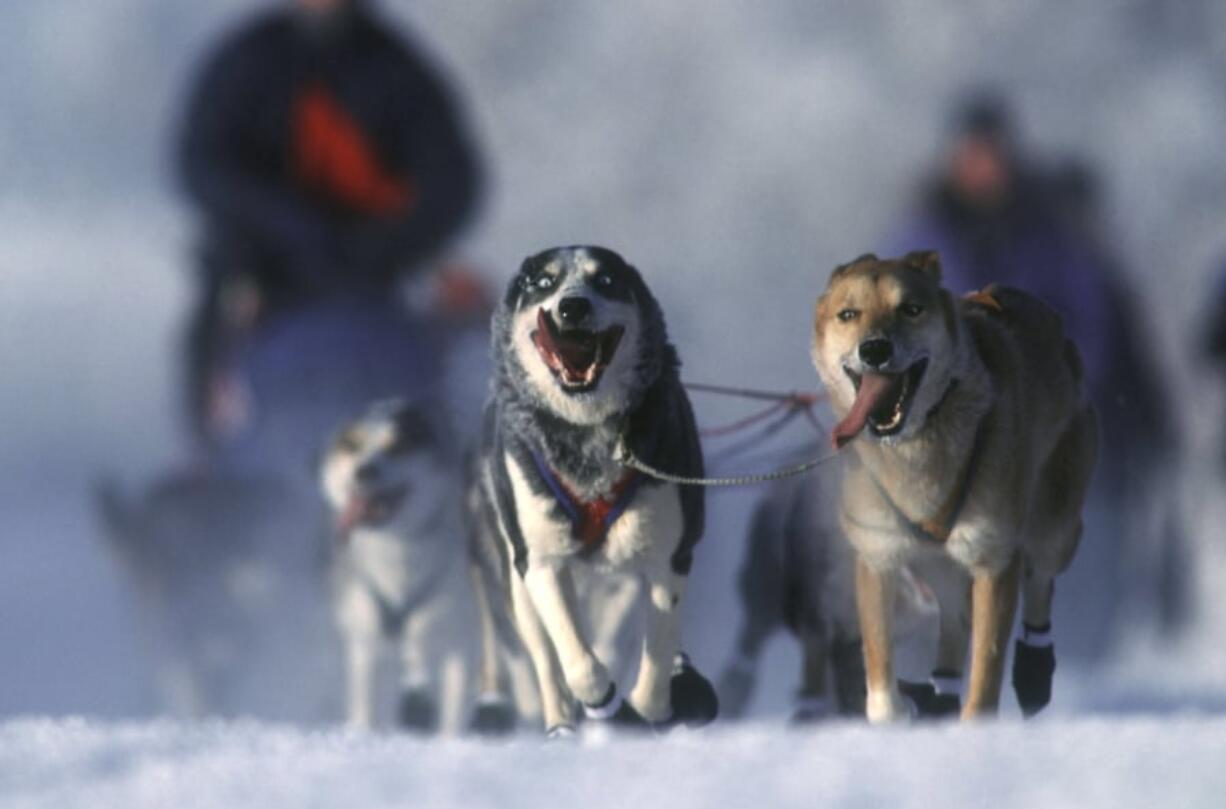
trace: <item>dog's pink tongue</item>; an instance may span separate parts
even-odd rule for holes
[[[862,377],[856,398],[849,412],[833,429],[831,435],[832,443],[835,449],[841,449],[861,432],[865,426],[869,415],[892,385],[892,379],[888,376],[872,373],[865,373]]]

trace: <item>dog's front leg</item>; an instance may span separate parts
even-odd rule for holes
[[[346,722],[352,727],[369,728],[374,724],[375,678],[381,647],[380,618],[377,604],[369,592],[359,586],[350,586],[343,592],[338,604],[338,627],[342,633],[345,663]]]
[[[619,647],[623,632],[640,601],[641,582],[631,577],[617,575],[599,583],[600,590],[599,597],[592,601],[594,608],[588,611],[592,621],[592,647],[598,659],[613,670],[624,669],[623,649]]]
[[[971,655],[967,700],[961,714],[963,720],[994,714],[998,707],[1007,642],[1012,626],[1018,595],[1019,561],[1016,554],[1006,567],[999,571],[978,571],[974,574],[972,588]]]
[[[639,670],[634,688],[628,699],[631,707],[648,722],[663,722],[672,716],[670,688],[675,656],[679,650],[679,611],[686,584],[686,577],[675,573],[671,568],[656,575],[649,575],[647,580],[646,627]]]
[[[908,717],[910,712],[898,689],[893,670],[892,630],[893,616],[899,580],[899,570],[875,567],[858,558],[856,565],[856,597],[863,642],[866,682],[866,715],[870,722],[878,723],[898,720]]]
[[[345,643],[346,677],[346,721],[352,727],[366,729],[372,728],[374,719],[375,677],[379,654],[379,638],[372,636],[349,637]]]
[[[607,669],[596,657],[581,632],[577,618],[576,599],[572,577],[564,562],[538,562],[530,565],[523,578],[524,585],[551,641],[571,693],[586,706],[593,708],[609,706],[613,693],[613,685]]]
[[[573,705],[569,695],[564,692],[563,677],[555,651],[529,594],[523,578],[514,574],[511,578],[512,600],[516,623],[521,639],[530,658],[537,682],[542,716],[547,733],[562,735],[574,732],[572,709]]]

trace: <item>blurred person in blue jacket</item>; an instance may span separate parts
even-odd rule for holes
[[[945,286],[958,295],[998,283],[1019,287],[1041,297],[1063,314],[1065,330],[1081,350],[1092,398],[1099,410],[1102,458],[1091,495],[1086,538],[1065,587],[1083,589],[1084,597],[1063,602],[1077,614],[1061,622],[1077,640],[1069,647],[1074,656],[1093,659],[1106,650],[1137,588],[1135,568],[1153,558],[1158,547],[1171,548],[1176,560],[1164,557],[1169,572],[1154,571],[1141,609],[1158,611],[1163,622],[1175,622],[1182,584],[1177,541],[1165,541],[1178,532],[1167,518],[1125,512],[1141,492],[1148,501],[1164,501],[1149,510],[1167,513],[1170,497],[1153,493],[1176,453],[1177,432],[1166,402],[1145,315],[1115,259],[1115,247],[1103,232],[1094,174],[1080,161],[1052,167],[1035,162],[1020,145],[1008,107],[998,95],[982,91],[968,98],[956,112],[946,152],[936,174],[923,185],[918,203],[889,239],[885,253],[931,248],[940,251]]]
[[[1020,287],[1044,299],[1063,313],[1067,330],[1079,347],[1094,387],[1100,383],[1108,361],[1109,312],[1105,272],[1089,244],[1063,220],[1044,172],[1030,162],[1020,148],[1006,106],[995,95],[975,94],[956,114],[953,133],[943,165],[922,190],[919,204],[890,241],[917,249],[936,249],[941,256],[945,285],[956,294],[974,291],[994,282]]]
[[[325,302],[345,301],[384,310],[395,307],[399,283],[439,253],[472,216],[481,190],[478,160],[447,84],[435,68],[408,40],[392,31],[365,0],[294,0],[264,13],[229,34],[205,61],[182,120],[177,159],[184,188],[203,216],[200,291],[188,338],[188,408],[193,430],[208,445],[244,415],[228,371],[241,344],[274,318]]]

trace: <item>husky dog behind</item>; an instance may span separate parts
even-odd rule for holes
[[[773,483],[752,513],[738,585],[743,617],[735,641],[733,657],[721,678],[719,691],[722,709],[729,718],[743,717],[755,687],[758,662],[767,640],[780,628],[785,628],[800,642],[802,657],[801,683],[793,717],[798,722],[834,715],[864,715],[864,677],[859,632],[852,589],[853,554],[838,529],[829,487],[819,488],[816,474]]]
[[[742,615],[731,658],[721,678],[719,691],[722,713],[731,718],[744,717],[756,686],[759,660],[767,641],[782,628],[798,641],[802,656],[800,686],[796,693],[792,722],[809,722],[835,717],[865,716],[865,676],[854,590],[854,552],[837,522],[841,467],[834,463],[814,473],[772,483],[752,513],[738,581]],[[901,572],[895,614],[894,636],[912,670],[927,671],[932,659],[917,647],[933,635],[938,609],[932,589],[907,566]],[[903,683],[904,694],[915,701],[918,714],[933,715],[941,713],[935,684]]]
[[[347,721],[354,726],[369,727],[376,722],[376,669],[385,641],[396,649],[399,665],[398,725],[414,731],[459,730],[468,701],[466,676],[475,655],[476,619],[464,537],[460,525],[459,468],[439,422],[425,406],[390,400],[372,405],[365,414],[338,430],[325,453],[320,468],[322,490],[333,513],[337,540],[333,560],[334,613],[344,644]]]
[[[962,718],[993,714],[998,706],[1007,643],[1021,587],[1023,602],[1023,634],[1016,647],[1012,680],[1023,712],[1031,715],[1048,703],[1055,660],[1049,633],[1054,578],[1070,564],[1081,534],[1081,511],[1097,451],[1097,420],[1088,399],[1077,349],[1064,335],[1059,316],[1041,301],[1016,289],[994,287],[960,300],[941,287],[939,259],[935,252],[916,252],[894,261],[867,255],[835,270],[817,305],[812,356],[839,418],[831,439],[854,449],[842,490],[841,522],[857,553],[856,592],[865,653],[868,717],[876,722],[898,718],[907,711],[892,671],[891,625],[900,569],[917,558],[954,572],[938,591],[942,615],[937,664],[942,669],[960,674],[967,650],[967,622],[952,617],[969,613],[970,673]]]
[[[597,246],[549,249],[525,260],[494,316],[492,340],[495,374],[482,454],[478,461],[480,519],[497,530],[483,532],[495,542],[486,552],[497,585],[489,593],[490,603],[510,616],[537,673],[546,730],[552,735],[570,735],[577,725],[576,700],[588,719],[618,718],[632,723],[709,722],[716,710],[713,690],[680,652],[679,613],[694,548],[703,531],[704,501],[701,489],[661,483],[631,471],[613,459],[621,443],[642,460],[679,475],[702,475],[703,461],[690,405],[679,380],[677,355],[668,340],[661,311],[638,272],[614,252]],[[583,567],[597,575],[606,570],[627,572],[642,581],[645,629],[636,682],[623,701],[607,662],[594,653],[590,631],[584,627],[576,574]]]

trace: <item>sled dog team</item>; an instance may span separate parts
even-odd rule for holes
[[[380,648],[390,640],[399,652],[401,725],[424,730],[448,723],[487,733],[509,732],[523,716],[539,716],[548,736],[563,737],[611,726],[656,730],[708,723],[719,711],[715,690],[687,658],[679,620],[694,555],[704,529],[704,489],[655,479],[615,461],[627,454],[676,476],[703,477],[702,448],[661,309],[639,272],[611,249],[579,246],[549,249],[523,261],[492,319],[493,378],[479,449],[458,458],[436,404],[420,401],[377,404],[334,435],[321,463],[321,481],[335,523],[334,612],[345,644],[347,719],[358,726],[375,722],[375,675]],[[741,585],[747,604],[737,663],[721,688],[732,714],[744,704],[758,640],[780,614],[801,639],[805,654],[804,691],[821,707],[832,671],[837,709],[879,722],[957,712],[966,720],[996,713],[1018,598],[1023,628],[1015,648],[1012,682],[1022,711],[1032,715],[1049,701],[1055,661],[1050,638],[1053,579],[1069,565],[1081,534],[1081,511],[1096,453],[1097,429],[1078,354],[1051,308],[1018,289],[995,287],[961,298],[942,288],[938,255],[917,251],[895,260],[866,255],[836,269],[817,301],[810,353],[838,420],[830,439],[840,453],[837,470],[786,484],[754,516],[749,553],[787,554],[786,565],[748,565]],[[894,673],[892,645],[919,593],[939,606],[935,675],[927,684],[900,683]],[[464,659],[477,660],[476,695],[454,685]],[[480,648],[468,649],[459,620],[477,620]],[[449,682],[453,693],[438,696],[436,684]]]

